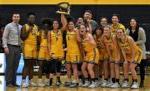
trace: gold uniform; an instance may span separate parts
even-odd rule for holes
[[[95,35],[96,44],[97,42],[97,47],[99,51],[99,60],[101,61],[105,59],[106,52],[104,44],[102,42],[102,38],[101,37],[97,38]]]
[[[80,55],[80,51],[77,39],[77,33],[75,31],[69,32],[71,31],[67,31],[66,39],[67,43],[67,50],[66,57],[66,61],[70,63],[75,63],[79,62],[81,58]]]
[[[134,42],[133,46],[130,46],[129,41],[129,37],[128,35],[124,43],[120,42],[119,41],[119,45],[124,52],[127,60],[127,61],[131,62],[129,61],[134,61],[136,63],[140,63],[140,62],[142,58],[142,51],[135,43],[134,41],[133,44]],[[135,54],[135,56],[133,60],[132,59],[132,53],[131,49],[134,48]]]
[[[64,58],[64,54],[63,43],[63,38],[61,30],[58,30],[58,32],[50,31],[50,45],[49,43],[50,47],[50,55],[51,57],[56,59],[60,59]]]
[[[106,52],[104,58],[105,56],[105,60],[109,60],[110,56],[112,60],[110,61],[116,61],[117,54],[116,50],[116,46],[114,45],[113,38],[113,34],[110,38],[106,38],[106,37],[103,38],[103,42],[105,46],[105,50]],[[107,47],[108,49],[109,50],[106,49]],[[110,54],[109,55],[109,53],[110,53]]]
[[[40,60],[49,60],[50,58],[49,52],[48,49],[49,51],[48,47],[48,43],[47,34],[46,36],[44,30],[41,30],[41,33],[40,38],[41,36],[40,46],[38,58]]]
[[[119,23],[120,24],[114,25],[112,23],[112,34],[115,35],[118,28],[119,29],[123,29],[123,31],[126,31],[125,26],[123,24]]]
[[[94,63],[98,64],[99,60],[99,52],[97,48],[90,43],[88,42],[90,41],[83,41],[82,46],[83,44],[83,48],[85,52],[84,62],[85,60],[85,62]]]
[[[29,32],[28,38],[25,40],[23,44],[24,44],[23,49],[24,58],[27,59],[36,59],[37,57],[37,36],[39,36],[38,28],[35,24],[31,32]],[[28,31],[29,31],[30,26],[27,24],[25,24],[25,30]]]

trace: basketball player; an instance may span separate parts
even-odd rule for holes
[[[67,30],[66,28],[67,32],[66,37],[67,46],[65,50],[66,52],[66,63],[67,61],[66,65],[67,71],[68,80],[65,84],[66,86],[73,87],[77,87],[78,85],[78,80],[79,82],[78,75],[78,68],[77,64],[80,60],[81,59],[80,55],[79,42],[79,32],[75,27],[73,20],[69,20],[67,26]],[[73,71],[73,74],[74,78],[72,81],[71,77],[72,73],[71,71]]]
[[[61,69],[61,62],[64,58],[64,54],[63,43],[63,37],[62,33],[63,35],[62,30],[63,32],[66,27],[66,25],[62,25],[64,26],[60,29],[59,28],[59,22],[56,20],[54,20],[53,23],[53,27],[52,32],[51,30],[48,34],[48,42],[49,42],[48,44],[49,48],[49,52],[51,59],[49,66],[50,76],[50,87],[52,84],[53,80],[53,76],[56,72],[57,79],[56,80],[56,85],[59,86],[61,85],[60,75]],[[61,20],[62,24],[66,24],[68,23],[64,23],[62,22],[66,22],[65,16],[63,15],[61,15]]]
[[[124,61],[123,65],[124,71],[124,81],[122,85],[122,87],[129,87],[129,85],[128,81],[129,77],[128,74],[129,70],[131,71],[132,79],[131,89],[132,88],[139,88],[139,85],[137,81],[137,74],[135,68],[137,65],[138,62],[139,64],[142,58],[142,53],[141,49],[137,46],[131,37],[126,35],[124,29],[118,29],[117,32],[117,41],[120,51],[121,49],[122,58]]]
[[[102,42],[103,28],[99,27],[96,29],[94,36],[93,34],[93,36],[96,42],[98,50],[99,50],[99,64],[95,66],[95,73],[97,78],[96,78],[98,82],[99,87],[102,83],[102,76],[104,68],[103,67],[104,56],[105,48],[103,43]]]
[[[117,52],[118,54],[117,50],[116,45],[114,42],[114,37],[111,33],[111,27],[108,25],[104,27],[103,39],[102,40],[104,44],[106,50],[102,53],[105,55],[105,59],[104,66],[106,70],[104,70],[104,72],[106,71],[106,73],[103,74],[106,74],[106,80],[105,78],[106,82],[104,80],[104,84],[103,82],[102,87],[119,87],[119,84],[115,84],[115,80],[116,82],[115,77],[115,61],[118,60],[119,56],[118,58],[117,54],[118,56]],[[110,65],[110,78],[111,78],[110,82],[108,82],[108,78],[107,80],[109,67]]]
[[[95,64],[98,64],[99,60],[99,53],[97,48],[96,43],[91,33],[87,32],[85,25],[81,25],[79,29],[81,36],[81,42],[83,47],[84,55],[84,60],[81,68],[82,70],[83,76],[84,74],[85,84],[84,82],[83,87],[88,87],[93,88],[97,87],[97,83],[95,81],[95,77],[94,68]],[[88,75],[89,73],[89,77]],[[91,80],[91,84],[90,82]]]
[[[42,24],[42,26],[40,30],[40,44],[38,56],[39,69],[38,76],[39,80],[38,78],[38,86],[42,87],[46,85],[48,85],[49,79],[49,74],[47,77],[47,74],[49,73],[45,72],[46,73],[46,77],[45,84],[42,80],[42,72],[44,64],[48,63],[46,62],[50,60],[50,57],[48,49],[48,38],[47,40],[48,36],[48,31],[49,31],[51,26],[51,22],[50,19],[43,19]]]
[[[22,80],[23,78],[22,83],[22,87],[27,87],[30,85],[32,86],[36,86],[38,85],[34,82],[33,81],[33,66],[37,58],[37,37],[39,36],[38,27],[35,23],[35,17],[36,17],[34,13],[29,13],[28,16],[28,23],[23,26],[21,33],[21,37],[23,41],[23,48],[24,64],[23,73]],[[27,81],[25,80],[28,75],[29,75],[29,85],[25,82]]]

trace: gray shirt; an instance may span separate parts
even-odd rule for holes
[[[138,46],[142,49],[143,55],[143,59],[146,59],[146,55],[145,52],[146,54],[146,49],[145,45],[146,41],[146,37],[145,30],[141,27],[139,27],[138,35],[138,39],[139,40],[135,41]],[[127,35],[129,35],[130,31],[128,28],[126,32],[127,32]]]
[[[2,38],[3,46],[4,48],[7,47],[8,44],[13,45],[20,46],[21,45],[21,41],[20,34],[22,26],[19,24],[17,24],[13,22],[10,23],[5,26],[4,32]]]

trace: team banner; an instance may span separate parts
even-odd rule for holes
[[[71,4],[76,4],[74,5],[78,4],[81,5],[79,4],[84,5],[90,4],[90,5],[94,4],[92,5],[107,4],[112,4],[110,5],[115,4],[113,5],[118,4],[136,4],[134,5],[144,4],[149,5],[150,4],[150,0],[0,0],[0,4],[4,5],[7,4],[5,5],[10,4],[36,4],[34,5],[39,4],[54,4],[54,5],[61,2],[69,2]]]

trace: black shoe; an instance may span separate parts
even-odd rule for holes
[[[74,88],[78,87],[78,83],[70,83],[72,84],[68,87],[73,88]]]
[[[20,87],[20,85],[14,84],[12,85],[15,87]]]
[[[10,84],[5,85],[8,87],[14,87],[14,85]]]
[[[143,88],[144,86],[144,82],[142,80],[140,83],[140,87]]]
[[[65,82],[64,86],[67,87],[69,87],[71,84],[71,82]]]
[[[50,79],[49,82],[49,86],[52,86],[53,80],[54,79]]]

